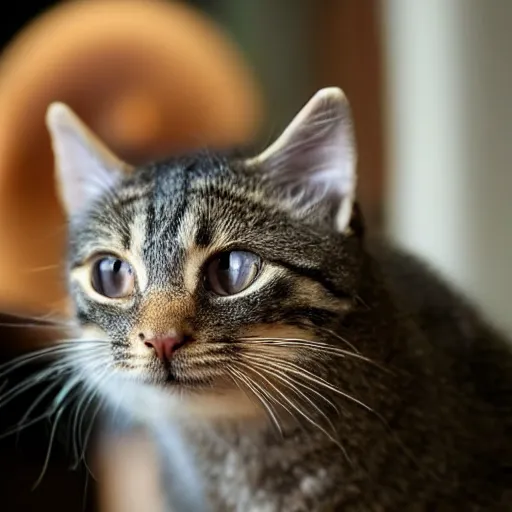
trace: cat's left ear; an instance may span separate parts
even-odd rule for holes
[[[334,228],[339,232],[348,232],[354,205],[356,186],[356,147],[350,106],[342,90],[335,87],[328,87],[317,92],[296,116],[276,141],[256,158],[249,160],[249,165],[255,165],[265,173],[271,183],[277,187],[296,210],[305,211],[316,205],[325,206],[334,211]]]
[[[51,138],[55,161],[55,167],[57,186],[61,202],[68,216],[73,217],[79,216],[89,207],[104,194],[117,185],[122,178],[132,171],[132,167],[124,162],[113,153],[85,124],[66,104],[56,102],[49,106],[46,116],[46,122]]]

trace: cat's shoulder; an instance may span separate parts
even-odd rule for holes
[[[507,353],[511,350],[512,342],[492,323],[484,309],[469,298],[459,287],[422,259],[398,248],[382,237],[375,237],[368,240],[367,249],[375,263],[381,276],[401,313],[412,317],[417,325],[431,338],[431,342],[458,353],[462,351],[476,351],[501,348]]]
[[[485,396],[487,401],[492,401],[509,410],[512,406],[508,397],[512,396],[512,341],[502,333],[489,321],[484,312],[438,272],[419,258],[405,252],[382,238],[372,238],[367,245],[368,251],[375,262],[388,290],[397,306],[398,314],[406,316],[416,324],[426,336],[430,345],[442,351],[451,359],[453,372],[460,372],[461,379],[470,379]]]
[[[366,247],[368,252],[377,265],[380,274],[388,287],[403,307],[417,313],[430,311],[439,315],[468,313],[472,318],[483,321],[482,314],[471,300],[452,282],[424,260],[398,247],[382,236],[373,236],[367,240]]]

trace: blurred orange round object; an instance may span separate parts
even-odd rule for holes
[[[164,116],[158,107],[153,98],[143,91],[136,93],[128,93],[123,96],[110,108],[104,113],[104,117],[99,119],[98,124],[105,133],[110,133],[113,139],[111,143],[115,146],[127,148],[147,147],[151,145],[153,141],[158,140],[160,132],[165,131],[165,121]]]
[[[229,39],[218,26],[198,12],[179,3],[156,0],[86,0],[63,3],[43,15],[21,32],[0,59],[0,239],[0,306],[42,310],[58,308],[66,293],[61,278],[63,272],[64,222],[54,191],[53,158],[44,120],[46,108],[53,100],[67,103],[122,158],[135,163],[200,146],[216,147],[248,142],[257,132],[262,114],[261,96],[250,69]]]

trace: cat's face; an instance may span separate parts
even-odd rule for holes
[[[279,140],[259,157],[248,159],[200,153],[137,169],[130,168],[111,155],[63,105],[50,108],[48,119],[58,163],[63,202],[70,216],[69,286],[84,340],[98,340],[97,357],[90,357],[81,370],[92,374],[92,380],[113,394],[113,377],[117,386],[127,385],[132,397],[124,398],[129,407],[138,408],[148,392],[180,397],[182,407],[208,408],[208,402],[219,414],[252,409],[252,395],[257,396],[261,408],[270,407],[267,386],[278,386],[282,369],[322,367],[326,362],[326,351],[315,350],[315,343],[325,343],[353,299],[357,287],[360,238],[349,229],[355,184],[353,146],[348,107],[341,91],[329,89],[314,97]]]

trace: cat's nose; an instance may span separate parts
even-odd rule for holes
[[[145,340],[145,345],[149,347],[154,349],[157,356],[160,360],[164,361],[169,361],[172,357],[177,348],[183,345],[185,341],[185,336],[181,334],[174,334],[172,335],[160,336]]]

